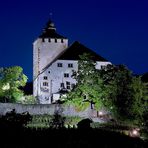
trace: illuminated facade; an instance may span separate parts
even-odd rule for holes
[[[96,68],[99,69],[103,66],[110,64],[112,63],[108,62],[108,61],[83,45],[78,42],[74,42],[72,45],[68,46],[68,39],[58,34],[54,25],[50,20],[47,24],[46,28],[44,29],[42,34],[37,38],[33,44],[33,95],[37,98],[38,102],[38,103],[45,104],[50,104],[60,99],[61,95],[66,92],[70,91],[76,84],[76,80],[72,77],[73,71],[77,71],[78,69],[78,65],[79,55],[85,53],[90,53],[94,58],[97,64],[96,63]]]

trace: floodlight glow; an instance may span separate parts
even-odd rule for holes
[[[99,116],[102,116],[103,114],[103,112],[101,111],[99,111]]]
[[[139,130],[141,129],[137,128],[135,129],[134,129],[130,132],[130,136],[133,137],[139,137],[140,135]]]
[[[137,134],[138,136],[138,131],[137,130],[133,130],[132,133],[132,134],[136,136]]]
[[[2,87],[2,90],[6,91],[4,90],[9,90],[10,88],[10,84],[8,83]]]

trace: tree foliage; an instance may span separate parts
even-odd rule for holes
[[[145,113],[147,109],[148,103],[147,105],[148,99],[148,95],[147,97],[148,92],[147,85],[141,81],[141,77],[132,76],[134,75],[132,73],[126,66],[122,65],[115,66],[113,65],[108,65],[107,67],[100,71],[101,77],[102,77],[104,82],[108,89],[108,94],[104,101],[104,105],[118,118],[123,120],[128,119],[137,120],[137,122],[141,121],[143,120],[143,116]]]
[[[23,95],[23,91],[22,91],[18,88],[25,86],[25,85],[27,81],[27,76],[23,74],[23,70],[22,68],[18,66],[13,66],[15,67],[1,68],[0,69],[0,101],[3,102],[15,102],[19,100]]]
[[[77,81],[77,85],[75,87],[72,91],[68,93],[66,100],[66,103],[71,105],[71,104],[78,108],[79,110],[83,110],[87,108],[90,104],[90,103],[94,103],[95,105],[95,109],[98,110],[101,108],[107,108],[107,110],[111,112],[114,117],[122,121],[128,119],[135,121],[138,123],[143,122],[145,118],[144,115],[147,115],[148,111],[148,91],[147,84],[146,84],[141,81],[141,77],[137,77],[133,75],[133,74],[126,66],[122,65],[108,65],[102,69],[98,70],[95,67],[96,62],[94,62],[89,54],[84,54],[80,56],[80,60],[78,62],[78,71],[74,73],[74,77],[75,77]]]
[[[102,101],[102,100],[106,93],[104,88],[102,79],[100,77],[98,72],[97,74],[97,71],[95,67],[95,63],[92,59],[90,55],[85,53],[86,54],[80,55],[80,59],[78,62],[78,70],[75,74],[74,77],[75,77],[77,81],[77,85],[76,86],[67,96],[66,103],[74,105],[78,110],[83,110],[87,108],[91,103],[95,104],[95,107],[97,110],[103,106]]]

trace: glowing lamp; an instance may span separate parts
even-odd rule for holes
[[[138,135],[138,131],[137,130],[133,130],[132,133],[133,135],[137,136]]]
[[[103,114],[103,112],[101,111],[99,111],[99,116],[102,116]]]
[[[136,128],[138,129],[133,129],[131,132],[130,136],[135,137],[139,137],[140,135],[139,130],[141,129]]]

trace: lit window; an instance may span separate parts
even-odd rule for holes
[[[43,82],[43,86],[48,86],[48,82]]]
[[[57,63],[57,67],[62,67],[63,66],[62,63]]]
[[[69,68],[72,68],[73,66],[72,62],[71,64],[70,62],[68,65]]]
[[[46,76],[44,76],[43,79],[46,80],[49,78]]]
[[[68,73],[64,73],[64,77],[69,77],[69,74]]]

